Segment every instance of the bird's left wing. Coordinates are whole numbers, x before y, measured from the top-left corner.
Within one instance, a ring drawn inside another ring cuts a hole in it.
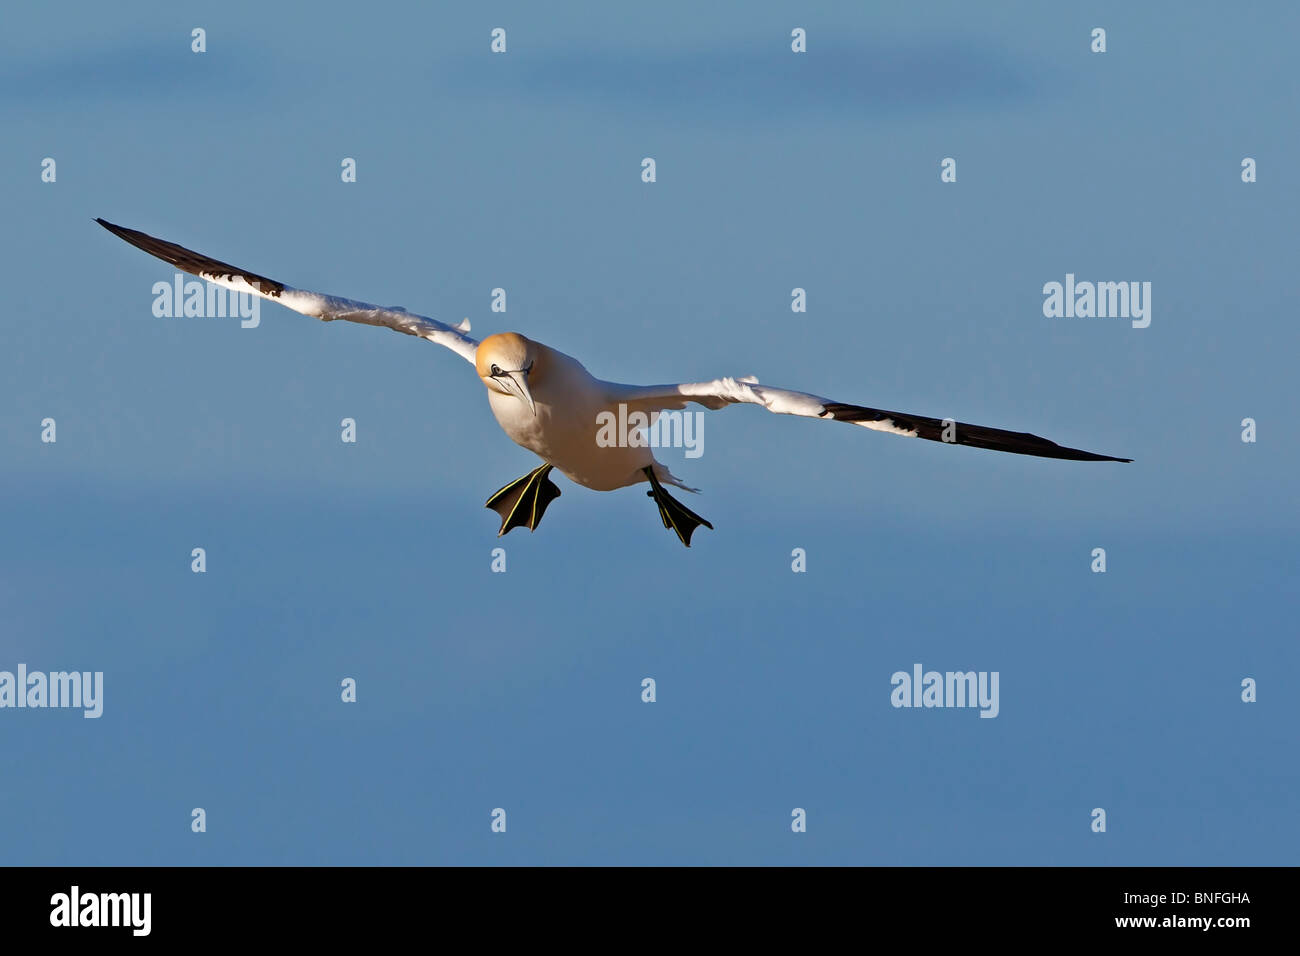
[[[252,293],[279,303],[294,311],[327,321],[342,320],[384,327],[426,339],[449,348],[473,364],[478,342],[464,334],[470,330],[468,320],[453,326],[394,307],[383,307],[294,288],[133,229],[96,219],[100,225],[131,244],[191,274],[223,287],[242,293]]]
[[[718,379],[710,382],[643,386],[632,386],[607,383],[611,401],[626,403],[630,411],[637,410],[652,414],[658,411],[684,408],[687,402],[694,402],[713,410],[734,404],[752,404],[761,406],[774,413],[845,422],[888,433],[1018,454],[1071,460],[1128,462],[1132,459],[1113,457],[1061,446],[1037,435],[835,402],[807,393],[761,385],[754,377]]]

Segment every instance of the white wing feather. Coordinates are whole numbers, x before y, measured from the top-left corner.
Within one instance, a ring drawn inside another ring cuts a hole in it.
[[[341,320],[389,328],[399,332],[423,338],[453,350],[473,365],[478,342],[465,334],[471,329],[467,319],[454,326],[395,307],[386,307],[294,288],[144,233],[97,219],[101,225],[124,240],[186,272],[228,289],[244,293],[251,293],[281,304],[294,311],[326,321]]]

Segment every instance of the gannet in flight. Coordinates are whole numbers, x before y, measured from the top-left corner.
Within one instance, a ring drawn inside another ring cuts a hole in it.
[[[561,491],[547,476],[554,467],[581,486],[603,492],[647,481],[665,528],[672,530],[687,548],[697,527],[714,527],[665,491],[665,484],[692,491],[655,459],[647,445],[599,443],[598,420],[624,406],[626,416],[639,411],[651,422],[660,411],[682,409],[690,401],[714,410],[733,404],[755,404],[775,413],[846,422],[877,431],[1032,456],[1087,461],[1132,461],[1061,446],[1035,435],[830,401],[812,394],[760,385],[755,377],[723,378],[708,382],[634,386],[596,380],[576,359],[515,332],[490,335],[480,343],[469,337],[468,319],[454,327],[395,307],[382,307],[298,289],[136,231],[97,218],[97,222],[122,239],[184,271],[231,290],[260,295],[297,312],[327,321],[342,320],[386,327],[445,346],[472,364],[488,392],[489,405],[500,427],[514,442],[536,454],[544,464],[493,494],[485,505],[502,516],[498,537],[521,525],[535,531],[546,509]]]

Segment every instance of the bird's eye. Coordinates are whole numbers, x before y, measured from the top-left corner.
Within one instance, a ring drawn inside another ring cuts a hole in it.
[[[492,364],[490,368],[490,376],[495,377],[501,376],[502,372],[498,365]]]

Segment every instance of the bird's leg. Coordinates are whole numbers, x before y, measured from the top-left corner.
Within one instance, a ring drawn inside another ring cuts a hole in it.
[[[487,500],[486,507],[495,511],[502,517],[502,524],[497,537],[504,535],[516,527],[526,527],[531,531],[536,529],[548,505],[561,494],[560,489],[547,477],[553,466],[549,462],[500,489]]]
[[[712,524],[689,509],[666,492],[654,474],[653,465],[642,469],[648,478],[651,488],[647,495],[655,500],[665,528],[673,530],[684,545],[689,548],[693,532],[701,525],[713,530]]]

